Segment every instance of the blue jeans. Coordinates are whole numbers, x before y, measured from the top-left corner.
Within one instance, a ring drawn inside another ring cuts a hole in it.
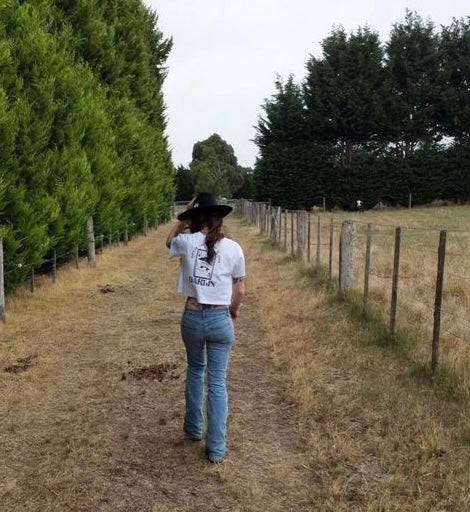
[[[207,366],[207,383],[208,387],[207,414],[208,424],[206,438],[206,446],[208,455],[211,460],[216,461],[224,457],[226,450],[226,427],[228,412],[228,398],[226,386],[226,376],[230,352],[234,338],[234,326],[227,307],[226,309],[208,309],[199,311],[187,309],[184,311],[181,323],[181,331],[187,354],[187,370],[185,391],[186,409],[184,424],[184,431],[190,439],[197,440],[202,438],[204,426],[204,384],[205,372]]]

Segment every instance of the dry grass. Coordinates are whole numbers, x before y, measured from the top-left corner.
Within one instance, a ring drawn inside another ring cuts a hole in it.
[[[413,332],[418,340],[413,352],[413,358],[422,365],[429,365],[431,357],[431,347],[439,229],[448,229],[442,322],[441,361],[444,370],[458,375],[460,391],[470,395],[470,322],[468,315],[470,298],[470,206],[381,210],[358,213],[337,212],[322,216],[321,249],[321,263],[328,267],[330,242],[329,227],[332,218],[334,223],[333,258],[333,278],[337,280],[339,263],[338,259],[339,233],[342,220],[351,219],[357,220],[356,269],[355,292],[359,295],[363,294],[367,223],[373,224],[373,240],[371,256],[370,289],[370,303],[375,310],[381,311],[385,322],[389,321],[390,313],[395,227],[402,226],[398,314],[398,326],[404,332]],[[312,217],[312,239],[311,246],[312,262],[316,259],[317,218]],[[290,218],[288,224],[288,248],[290,252]]]
[[[164,244],[166,229],[162,228],[145,238],[138,238],[128,246],[105,251],[96,269],[61,269],[56,286],[45,281],[34,296],[24,289],[8,299],[8,325],[0,327],[0,433],[2,440],[0,455],[0,510],[9,512],[82,511],[241,511],[311,511],[308,492],[311,482],[293,408],[284,404],[283,389],[262,344],[265,336],[255,315],[252,299],[248,296],[238,327],[238,341],[233,353],[229,380],[231,403],[229,434],[229,457],[223,465],[214,467],[206,461],[203,443],[186,443],[182,434],[183,394],[185,359],[178,328],[183,302],[174,292],[178,265],[169,261]],[[100,288],[108,283],[114,291],[102,294]]]
[[[350,306],[337,300],[324,288],[314,288],[307,272],[299,273],[299,264],[274,249],[266,250],[267,245],[260,242],[260,248],[249,252],[251,285],[256,290],[260,314],[277,365],[284,373],[293,400],[301,412],[301,426],[310,457],[309,465],[317,483],[312,488],[312,497],[318,510],[335,512],[342,511],[433,511],[470,510],[469,426],[466,401],[455,399],[443,388],[431,382],[409,357],[377,339],[383,328],[374,321],[368,326]],[[365,220],[378,222],[378,217],[363,216]],[[395,222],[405,224],[406,217],[396,217]],[[421,259],[413,263],[423,272]],[[266,293],[266,285],[272,289],[272,293]],[[420,326],[415,323],[412,330],[419,330]]]
[[[257,230],[231,222],[230,229],[246,250],[248,268],[247,297],[237,329],[237,338],[229,373],[230,404],[229,458],[217,468],[204,461],[204,445],[185,442],[182,437],[184,355],[177,330],[182,303],[173,292],[177,265],[169,262],[163,246],[164,229],[104,254],[96,270],[62,269],[58,285],[44,285],[34,297],[22,291],[9,301],[9,323],[1,330],[0,369],[22,364],[28,367],[16,373],[0,371],[0,433],[2,440],[0,475],[0,508],[13,512],[35,511],[128,511],[169,512],[205,510],[210,511],[412,512],[419,510],[438,512],[470,510],[469,424],[466,403],[454,398],[434,384],[404,355],[377,342],[380,331],[364,322],[347,304],[336,301],[324,287],[314,288],[308,272],[300,272],[300,264],[259,239]],[[97,285],[111,284],[115,292],[102,294]]]

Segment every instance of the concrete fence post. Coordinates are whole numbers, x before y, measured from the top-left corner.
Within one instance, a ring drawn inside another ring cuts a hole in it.
[[[321,266],[321,262],[322,242],[322,217],[319,215],[317,219],[317,234],[316,255],[316,267],[318,270]]]
[[[340,294],[344,295],[352,288],[354,281],[355,246],[357,230],[356,229],[356,222],[349,220],[343,221],[341,229],[340,256],[340,275],[339,290]]]

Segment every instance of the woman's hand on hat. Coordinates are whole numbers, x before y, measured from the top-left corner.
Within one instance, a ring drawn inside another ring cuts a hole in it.
[[[193,208],[195,201],[197,196],[194,196],[190,202],[188,204],[186,208],[188,210],[192,208]]]

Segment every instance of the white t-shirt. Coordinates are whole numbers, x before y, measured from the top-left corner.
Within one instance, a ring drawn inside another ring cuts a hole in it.
[[[216,243],[214,247],[216,253],[212,263],[208,262],[207,247],[205,243],[205,235],[201,232],[189,234],[180,234],[172,240],[170,248],[170,257],[181,257],[181,266],[177,288],[177,292],[182,295],[196,298],[200,304],[229,305],[231,301],[232,291],[232,279],[245,277],[245,262],[243,252],[239,244],[229,238],[224,238]]]

